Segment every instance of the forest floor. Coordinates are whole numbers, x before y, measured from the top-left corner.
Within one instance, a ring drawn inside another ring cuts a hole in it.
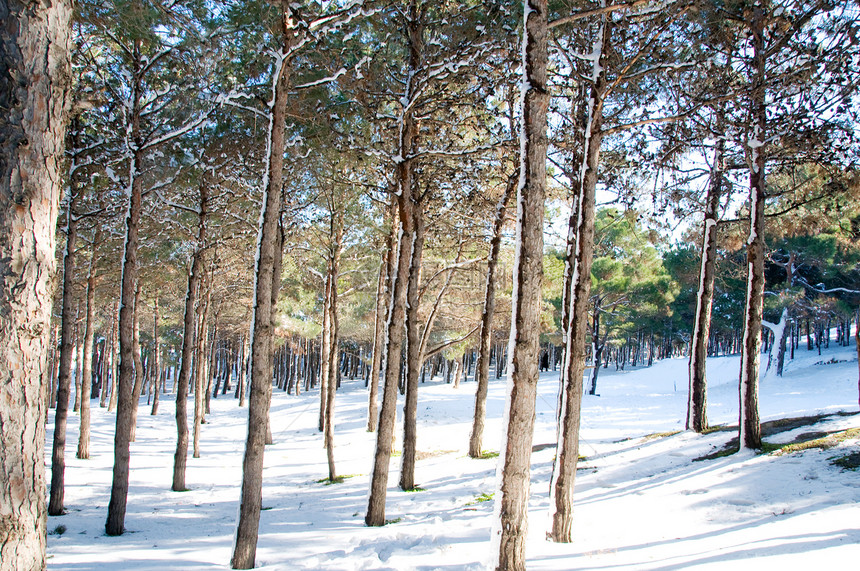
[[[860,474],[855,468],[860,450],[857,356],[853,343],[848,349],[832,346],[820,356],[801,347],[782,378],[764,376],[759,399],[767,453],[725,454],[737,430],[716,430],[704,436],[683,432],[687,397],[687,359],[664,360],[649,368],[601,369],[597,396],[586,396],[583,407],[580,469],[576,483],[574,543],[557,545],[546,541],[558,373],[544,372],[539,382],[527,551],[529,569],[587,569],[592,570],[838,568],[860,560]],[[326,456],[317,427],[319,395],[315,391],[296,397],[275,390],[271,413],[274,444],[266,448],[263,502],[256,567],[268,569],[389,569],[393,570],[482,569],[489,555],[497,458],[474,460],[467,457],[475,384],[471,379],[456,389],[438,379],[421,385],[419,394],[417,492],[398,490],[400,457],[392,458],[385,527],[369,528],[363,524],[375,434],[365,432],[367,393],[362,381],[346,381],[337,394],[335,456],[342,483],[327,485]],[[237,511],[247,412],[231,397],[214,399],[202,432],[200,459],[188,458],[187,492],[171,492],[175,428],[172,397],[168,394],[154,418],[142,398],[132,457],[125,535],[106,537],[104,527],[111,480],[114,415],[94,404],[90,461],[73,458],[79,430],[76,416],[69,417],[65,503],[68,514],[48,519],[48,566],[56,570],[155,569],[228,569]],[[738,423],[738,357],[721,357],[708,361],[708,414],[711,425]],[[485,449],[498,452],[505,391],[504,379],[490,382]],[[46,455],[49,482],[53,411],[49,418]]]

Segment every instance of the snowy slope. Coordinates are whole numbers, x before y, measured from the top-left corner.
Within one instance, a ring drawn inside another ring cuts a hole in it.
[[[574,543],[562,546],[545,541],[558,374],[546,372],[539,385],[528,552],[529,569],[784,569],[842,564],[860,559],[860,473],[832,466],[827,459],[860,449],[857,439],[845,441],[837,448],[781,455],[737,455],[705,461],[692,460],[722,447],[735,432],[716,432],[703,436],[685,433],[645,439],[645,435],[682,430],[686,408],[687,360],[677,359],[632,371],[601,370],[597,397],[586,396],[583,411],[581,461],[576,494]],[[334,486],[317,482],[328,474],[321,434],[316,431],[318,394],[314,392],[296,397],[275,391],[272,410],[274,444],[266,449],[265,485],[257,565],[266,569],[481,569],[488,555],[492,502],[475,500],[494,491],[495,459],[472,460],[466,457],[475,385],[471,380],[457,388],[437,382],[422,384],[419,395],[419,459],[415,476],[423,491],[407,493],[397,490],[399,458],[393,457],[385,528],[366,528],[363,523],[375,435],[365,432],[366,391],[362,382],[346,382],[337,394],[335,452],[339,474],[353,476]],[[113,415],[95,405],[90,461],[74,459],[78,418],[70,417],[67,454],[65,516],[48,518],[50,570],[154,569],[227,569],[239,498],[240,469],[247,411],[231,398],[212,400],[212,412],[202,430],[201,459],[188,458],[187,493],[170,492],[175,434],[171,397],[167,397],[157,418],[141,403],[137,439],[132,445],[132,469],[125,535],[108,538],[103,532],[111,480]],[[764,378],[760,398],[762,420],[857,410],[857,364],[854,344],[849,348],[832,348],[820,357],[802,347],[782,378]],[[738,357],[709,359],[709,417],[711,424],[736,423]],[[485,448],[498,451],[505,383],[491,382]],[[804,432],[841,430],[860,426],[860,416],[833,416],[822,422],[764,439],[784,443]],[[47,437],[48,471],[53,422],[51,415]]]

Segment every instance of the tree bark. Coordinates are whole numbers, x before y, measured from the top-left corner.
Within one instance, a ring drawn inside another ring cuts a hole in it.
[[[713,164],[709,186],[707,191],[701,252],[699,288],[692,336],[689,366],[689,395],[686,428],[702,434],[708,427],[707,416],[707,387],[706,368],[707,350],[710,333],[711,313],[713,304],[717,247],[717,227],[724,172],[724,155],[725,138],[722,133],[718,133],[718,139],[715,146]],[[722,130],[722,109],[718,109],[718,129]]]
[[[761,431],[758,408],[758,391],[764,285],[764,224],[765,188],[765,155],[763,147],[766,123],[765,91],[764,14],[760,7],[754,7],[749,24],[753,46],[753,71],[755,75],[751,101],[753,126],[752,139],[749,144],[751,155],[750,182],[750,228],[747,243],[748,272],[740,378],[740,413],[739,426],[740,448],[761,449]]]
[[[159,300],[157,295],[154,302],[153,325],[153,347],[152,351],[153,355],[153,399],[151,411],[151,415],[157,415],[159,403],[159,397],[161,390],[161,368],[160,357],[159,334]]]
[[[196,308],[198,304],[200,285],[203,273],[205,247],[206,243],[206,223],[208,212],[208,186],[204,183],[199,185],[200,199],[200,207],[198,213],[198,224],[197,247],[192,257],[192,263],[188,278],[184,314],[179,376],[176,382],[175,417],[177,429],[177,443],[174,460],[172,491],[187,491],[185,479],[189,439],[187,411],[188,393],[192,371],[191,366],[195,341],[196,327]]]
[[[517,176],[511,175],[507,181],[505,191],[496,208],[496,214],[493,225],[493,233],[490,244],[490,251],[488,257],[484,299],[479,336],[479,345],[475,376],[477,385],[476,389],[473,422],[469,443],[469,457],[478,458],[482,456],[483,435],[486,412],[486,401],[488,390],[491,343],[492,339],[492,322],[495,310],[496,274],[504,224],[508,202],[516,189],[518,180]]]
[[[75,349],[73,340],[75,319],[72,309],[76,255],[75,251],[77,239],[77,211],[81,196],[76,177],[73,172],[70,177],[68,190],[70,194],[66,222],[66,245],[64,253],[62,292],[60,349],[57,398],[52,452],[50,496],[48,506],[48,515],[55,516],[64,514],[64,482],[66,431],[71,381],[71,366],[73,353]]]
[[[117,400],[116,428],[114,440],[114,462],[111,495],[105,527],[107,536],[117,536],[123,533],[127,502],[130,455],[131,430],[134,422],[133,389],[135,370],[133,342],[134,330],[135,293],[137,289],[138,274],[137,253],[139,238],[139,229],[142,206],[142,186],[141,171],[143,167],[142,138],[140,126],[143,62],[140,50],[140,41],[135,41],[132,54],[132,86],[130,118],[129,157],[129,185],[127,191],[127,208],[125,217],[126,233],[125,250],[123,256],[118,329],[120,354],[119,375],[114,387]]]
[[[80,403],[82,387],[82,381],[81,383],[82,373],[83,349],[83,341],[81,333],[80,320],[80,314],[81,306],[78,302],[75,312],[75,318],[74,335],[75,343],[74,347],[75,357],[74,382],[74,387],[75,397],[72,409],[73,413],[78,413],[80,409]]]
[[[45,403],[52,304],[57,263],[55,257],[55,231],[60,199],[70,69],[69,48],[71,5],[63,0],[47,3],[25,3],[0,0],[0,19],[3,23],[0,35],[0,353],[0,502],[0,564],[5,568],[28,571],[46,568],[46,490],[44,458],[46,408]]]
[[[401,458],[401,472],[399,485],[402,490],[408,491],[415,489],[415,461],[417,449],[417,402],[420,371],[422,363],[419,315],[420,303],[419,293],[424,240],[423,202],[419,201],[413,205],[412,213],[414,218],[413,225],[412,255],[410,259],[407,292],[406,324],[407,348],[406,392],[403,413],[403,448]],[[426,334],[433,323],[428,318]]]
[[[135,304],[132,341],[133,345],[133,355],[135,367],[134,381],[132,391],[132,417],[130,429],[130,442],[134,442],[136,435],[136,423],[139,406],[139,401],[144,385],[144,371],[141,354],[139,327],[140,291],[140,283],[138,281],[135,292]]]
[[[379,378],[383,357],[382,353],[385,347],[385,326],[388,309],[388,301],[391,297],[391,279],[392,269],[395,262],[394,255],[395,251],[397,203],[395,197],[391,196],[389,208],[386,213],[386,217],[390,225],[390,229],[386,238],[386,250],[381,259],[376,304],[376,316],[373,351],[369,382],[368,411],[368,421],[367,428],[368,432],[375,432],[378,424],[378,396]]]
[[[611,16],[605,15],[602,19],[599,35],[594,44],[600,56],[594,63],[594,81],[591,86],[590,102],[587,110],[586,127],[583,149],[583,161],[580,176],[579,197],[574,199],[578,212],[575,233],[575,257],[566,261],[566,265],[570,265],[571,289],[569,293],[567,335],[562,375],[563,385],[560,406],[557,450],[551,482],[550,501],[552,520],[551,539],[556,542],[572,542],[573,496],[578,458],[581,408],[586,357],[585,340],[588,324],[595,213],[595,195],[602,138],[603,104],[606,87],[605,60],[611,37]],[[599,360],[594,360],[594,367],[600,367]]]
[[[262,477],[264,450],[269,424],[268,420],[271,395],[271,384],[273,368],[274,295],[277,290],[275,271],[279,241],[279,231],[285,140],[286,107],[289,90],[291,64],[289,59],[299,28],[298,18],[290,4],[283,0],[278,7],[282,14],[282,52],[278,54],[273,75],[273,98],[270,104],[266,175],[264,181],[263,200],[256,258],[251,349],[251,370],[248,427],[243,462],[243,476],[241,488],[239,515],[230,566],[235,569],[249,569],[254,567],[262,497]]]
[[[192,458],[200,458],[199,444],[201,427],[204,421],[204,396],[208,393],[205,380],[208,376],[207,369],[206,347],[208,336],[208,317],[211,295],[210,278],[204,273],[201,277],[200,289],[206,288],[206,301],[197,304],[197,323],[196,346],[194,350],[194,369],[193,373],[194,383],[194,415],[192,429]]]
[[[520,150],[520,175],[518,189],[517,237],[513,272],[512,319],[509,343],[508,386],[503,443],[499,459],[500,478],[495,503],[492,537],[493,568],[500,570],[524,570],[528,507],[530,491],[530,464],[535,415],[535,401],[537,391],[542,275],[544,199],[546,182],[547,114],[550,98],[547,81],[547,0],[525,0],[524,13]]]
[[[331,231],[332,239],[329,267],[330,286],[329,291],[330,298],[328,303],[330,332],[329,343],[329,377],[326,389],[326,397],[324,435],[330,482],[334,482],[337,477],[333,451],[334,445],[334,415],[335,397],[337,386],[339,351],[339,326],[337,312],[338,292],[337,283],[339,275],[339,265],[343,241],[344,228],[342,211],[334,212],[336,207],[332,207]],[[332,201],[334,206],[334,197]]]
[[[385,524],[385,506],[390,458],[396,418],[396,399],[401,370],[407,292],[414,238],[414,218],[413,159],[409,157],[417,143],[417,129],[412,107],[405,103],[401,108],[402,127],[398,133],[397,150],[401,160],[397,163],[395,175],[396,185],[395,197],[397,204],[399,223],[396,262],[391,274],[391,297],[386,328],[386,342],[384,350],[384,384],[368,504],[365,522],[367,526],[381,526]],[[409,52],[408,69],[415,71],[419,68],[423,41],[417,1],[411,0],[405,25]],[[411,79],[406,84],[403,102],[410,102],[416,95],[416,88]]]

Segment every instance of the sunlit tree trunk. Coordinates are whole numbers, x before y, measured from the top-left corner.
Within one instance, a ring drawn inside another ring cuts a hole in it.
[[[291,63],[288,58],[295,41],[299,23],[290,4],[283,0],[277,7],[282,14],[282,52],[278,54],[273,75],[273,97],[270,103],[269,125],[267,137],[266,175],[263,182],[263,198],[257,247],[250,349],[251,370],[247,436],[245,446],[238,522],[231,559],[231,567],[235,569],[249,569],[254,567],[262,497],[262,480],[264,451],[269,425],[269,413],[273,367],[274,301],[278,286],[276,272],[278,261],[280,211],[284,158],[287,101],[289,93]]]
[[[142,207],[142,171],[143,166],[142,137],[140,126],[142,91],[142,76],[144,65],[140,49],[140,40],[135,40],[131,56],[132,86],[130,117],[130,128],[129,183],[126,191],[127,205],[125,216],[126,235],[122,266],[118,331],[120,360],[118,378],[114,384],[117,406],[114,442],[114,462],[111,494],[105,528],[107,536],[115,536],[123,534],[127,502],[130,455],[131,430],[134,422],[133,389],[135,370],[133,342],[134,328],[135,294],[137,290],[138,274],[137,252],[139,240],[139,230]]]
[[[0,139],[0,261],[0,388],[0,567],[25,571],[44,569],[46,565],[45,405],[51,313],[57,264],[55,257],[55,232],[62,183],[64,143],[70,75],[69,45],[71,5],[64,0],[34,3],[0,1]]]
[[[381,526],[385,524],[385,507],[390,458],[396,420],[396,407],[397,393],[401,370],[401,356],[403,348],[407,292],[414,240],[414,218],[413,159],[409,157],[416,145],[418,131],[412,108],[404,103],[400,117],[401,127],[398,134],[397,149],[401,160],[397,163],[395,173],[396,189],[395,194],[397,205],[399,224],[396,261],[391,273],[391,296],[386,327],[386,342],[384,352],[383,394],[365,523],[369,526]],[[415,71],[420,67],[420,57],[423,41],[416,0],[411,0],[409,7],[406,26],[409,55],[408,69]],[[408,80],[402,101],[408,102],[416,96],[412,82]]]
[[[413,237],[407,291],[406,328],[407,339],[406,372],[406,390],[403,414],[403,447],[401,459],[401,472],[399,485],[402,490],[412,490],[415,486],[415,461],[417,449],[417,403],[420,369],[422,364],[419,313],[420,306],[419,289],[420,285],[424,238],[423,204],[419,202],[413,205]],[[432,323],[428,319],[427,328],[432,327]]]
[[[71,383],[71,366],[73,353],[75,349],[73,340],[75,317],[72,310],[77,239],[77,212],[82,192],[78,185],[78,179],[73,172],[69,179],[69,201],[67,209],[66,232],[66,246],[64,250],[61,313],[61,327],[57,399],[55,415],[55,425],[53,437],[50,496],[48,506],[48,515],[56,516],[64,514],[64,485],[66,430]]]
[[[551,539],[556,542],[570,542],[573,517],[573,497],[579,446],[580,418],[586,357],[586,332],[588,328],[591,269],[593,258],[595,199],[602,136],[603,108],[606,86],[605,58],[608,50],[611,34],[609,17],[604,15],[595,44],[598,57],[594,62],[593,78],[586,116],[582,169],[580,173],[579,196],[573,199],[577,209],[576,228],[568,231],[575,234],[574,257],[566,260],[571,278],[567,312],[568,316],[567,335],[562,374],[562,392],[560,400],[557,452],[552,475],[550,493],[550,508],[552,515]],[[594,366],[599,368],[600,362],[595,359]]]
[[[686,429],[701,433],[708,429],[707,414],[707,392],[706,363],[711,321],[711,312],[713,304],[717,249],[717,226],[723,179],[725,137],[720,133],[714,149],[714,158],[710,181],[707,193],[701,251],[700,276],[691,346],[689,368],[689,394]]]
[[[524,570],[532,442],[534,427],[538,372],[543,243],[544,200],[546,180],[547,114],[550,98],[547,81],[547,0],[525,0],[524,13],[520,150],[520,174],[517,198],[517,235],[513,273],[512,318],[509,344],[508,385],[504,422],[504,433],[498,468],[501,472],[495,502],[492,538],[492,568],[499,570]]]
[[[475,376],[477,385],[476,389],[473,422],[469,443],[469,456],[473,458],[480,458],[482,454],[483,436],[486,413],[486,401],[488,390],[490,358],[492,335],[492,321],[495,310],[496,274],[508,201],[516,189],[518,176],[511,175],[507,182],[505,191],[496,208],[496,214],[493,225],[493,233],[490,244],[490,251],[488,256],[483,307],[479,335],[479,345]]]
[[[754,81],[751,106],[753,129],[752,137],[749,144],[751,157],[750,180],[750,226],[747,244],[747,258],[748,270],[740,378],[740,419],[739,426],[740,448],[757,449],[761,447],[761,431],[758,407],[758,392],[764,288],[764,221],[765,191],[765,156],[763,147],[765,135],[766,119],[765,94],[764,13],[760,7],[754,7],[749,25],[752,37]]]
[[[188,394],[192,370],[191,366],[193,355],[197,322],[196,311],[204,268],[204,256],[206,240],[206,223],[208,212],[208,187],[204,181],[199,187],[200,197],[200,207],[198,213],[198,226],[197,243],[188,277],[183,324],[183,331],[178,378],[174,383],[176,395],[175,404],[175,417],[177,429],[177,444],[174,456],[173,479],[171,488],[174,492],[187,490],[185,480],[189,439],[187,411]]]

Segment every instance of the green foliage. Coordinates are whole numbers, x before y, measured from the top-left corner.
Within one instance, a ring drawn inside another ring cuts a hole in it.
[[[469,506],[475,505],[493,500],[494,496],[494,493],[483,492],[477,496],[473,499],[464,505]]]

